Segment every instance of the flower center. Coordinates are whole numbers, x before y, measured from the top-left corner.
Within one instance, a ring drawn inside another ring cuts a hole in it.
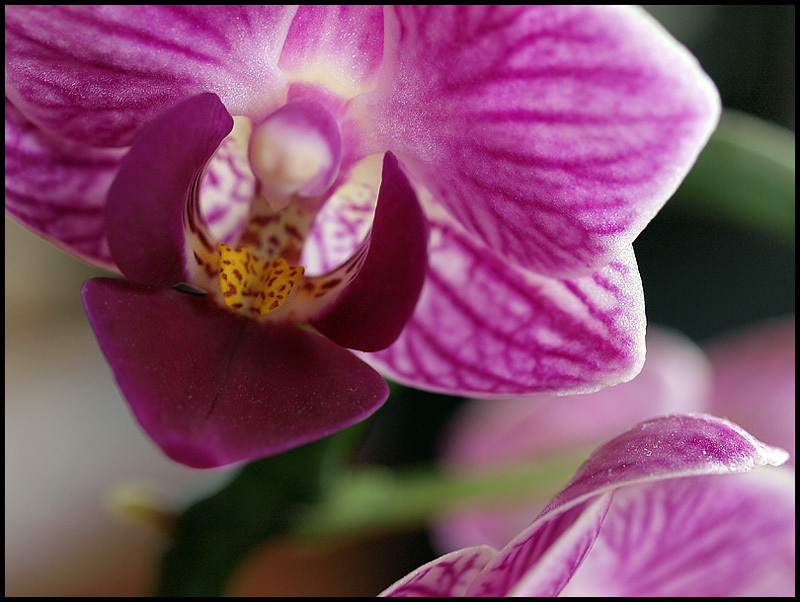
[[[304,277],[304,268],[297,265],[304,242],[324,194],[336,179],[341,163],[341,138],[336,120],[328,111],[313,101],[301,100],[289,103],[265,119],[239,132],[248,142],[249,163],[258,184],[249,208],[249,214],[235,249],[223,243],[208,249],[209,276],[218,274],[217,299],[232,309],[253,318],[263,317],[280,309],[292,297],[303,297],[302,305],[324,285],[325,297],[334,292],[337,286]],[[295,309],[277,313],[283,318],[294,315]],[[335,285],[343,279],[338,277],[333,280]]]
[[[338,173],[341,160],[341,138],[336,120],[327,110],[313,101],[299,100],[287,104],[260,123],[255,124],[250,140],[249,155],[251,167],[260,185],[260,191],[275,211],[283,209],[290,204],[294,196],[311,197],[324,193],[334,181]]]
[[[303,276],[304,268],[300,266],[292,267],[282,258],[268,260],[258,259],[253,252],[246,248],[233,250],[221,242],[218,246],[220,258],[220,285],[225,303],[230,307],[259,317],[269,314],[283,305],[289,297],[296,282]]]

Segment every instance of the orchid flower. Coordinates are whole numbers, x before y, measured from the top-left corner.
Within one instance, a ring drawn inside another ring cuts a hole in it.
[[[449,470],[462,471],[489,469],[515,462],[566,454],[571,449],[591,449],[634,424],[663,414],[705,412],[734,420],[756,436],[790,452],[789,465],[794,466],[795,436],[795,321],[793,316],[764,322],[726,336],[703,350],[679,332],[650,326],[647,337],[648,357],[639,375],[630,381],[592,394],[557,398],[548,397],[469,402],[452,420],[442,445],[440,462]],[[442,517],[433,527],[433,537],[439,550],[446,551],[481,544],[501,546],[530,522],[530,517],[540,512],[552,492],[545,492],[539,500],[531,498],[503,508],[465,508]]]
[[[794,473],[757,467],[780,465],[789,456],[785,451],[765,445],[734,424],[705,414],[669,416],[646,421],[596,449],[567,485],[526,529],[499,550],[486,545],[462,549],[445,555],[417,569],[384,591],[381,596],[551,596],[560,595],[599,596],[717,596],[794,595]]]
[[[409,386],[479,397],[584,392],[630,379],[640,370],[644,355],[644,302],[631,242],[678,187],[717,123],[720,107],[716,89],[692,57],[640,8],[599,6],[191,6],[6,6],[6,213],[54,244],[126,279],[98,278],[85,283],[83,298],[89,320],[131,410],[149,436],[173,459],[198,468],[225,465],[281,451],[336,431],[369,415],[385,401],[389,391],[380,373]]]

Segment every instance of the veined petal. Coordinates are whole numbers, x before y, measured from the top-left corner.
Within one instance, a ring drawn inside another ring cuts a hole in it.
[[[55,139],[45,134],[31,123],[6,99],[5,106],[5,213],[45,239],[68,252],[96,266],[118,272],[107,242],[104,222],[106,195],[124,153],[123,149],[94,149]]]
[[[123,280],[98,278],[86,282],[82,295],[89,319],[130,408],[147,434],[174,460],[198,468],[216,467],[274,454],[330,434],[367,417],[385,401],[389,390],[381,376],[350,353],[316,334],[286,325],[265,324],[237,316],[204,297],[166,289],[149,288]]]
[[[369,351],[384,349],[398,337],[414,311],[426,275],[428,230],[427,221],[417,201],[416,194],[391,153],[384,157],[382,177],[374,219],[367,241],[366,257],[354,277],[322,315],[314,318],[311,323],[333,341],[348,348]]]
[[[373,86],[382,63],[383,51],[383,8],[379,5],[303,5],[298,7],[281,53],[279,65],[291,82],[320,86],[346,100],[367,91]]]
[[[744,425],[757,437],[787,450],[790,455],[790,463],[795,464],[796,362],[795,337],[795,317],[770,320],[717,342],[708,348],[714,374],[714,384],[709,411]]]
[[[650,326],[647,335],[647,358],[640,373],[630,381],[589,394],[557,397],[542,396],[505,399],[474,400],[464,406],[449,423],[439,462],[450,469],[465,470],[505,465],[523,460],[533,460],[540,456],[569,453],[577,449],[592,449],[643,420],[668,413],[694,412],[706,409],[708,393],[711,387],[711,370],[707,359],[701,350],[688,339],[675,333]],[[524,529],[545,506],[554,492],[543,490],[517,507],[466,509],[448,514],[434,524],[434,537],[438,548],[443,552],[483,543],[501,547]]]
[[[501,550],[473,582],[467,592],[466,596],[509,596],[552,597],[558,594],[589,552],[601,528],[612,499],[612,494],[606,494],[567,510],[560,514],[536,521]]]
[[[170,286],[183,282],[192,282],[193,258],[189,256],[184,228],[187,211],[197,210],[197,227],[201,226],[197,195],[204,168],[233,125],[233,119],[215,94],[205,93],[176,104],[151,122],[142,130],[125,158],[111,187],[106,208],[106,224],[112,255],[123,273],[133,281],[152,286]],[[205,241],[205,246],[214,248],[210,241]],[[201,238],[206,238],[202,232],[197,232]]]
[[[389,148],[432,193],[435,200],[465,227],[502,255],[540,273],[562,278],[589,273],[610,262],[632,241],[678,187],[716,125],[721,106],[716,90],[693,57],[640,8],[561,5],[555,6],[433,5],[429,6],[399,6],[387,13],[384,67],[376,91],[355,101],[352,112],[367,111],[375,124],[375,147]]]
[[[778,466],[786,462],[788,455],[784,450],[766,445],[738,426],[724,419],[702,414],[675,414],[646,421],[598,448],[581,467],[571,481],[548,506],[542,514],[560,511],[590,497],[628,485],[662,480],[671,478],[747,472],[758,466]]]
[[[641,368],[644,358],[645,317],[641,284],[632,249],[594,275],[570,280],[557,280],[522,271],[499,258],[450,222],[432,220],[428,277],[415,312],[399,339],[390,348],[369,356],[367,360],[395,381],[432,390],[478,397],[521,395],[531,393],[571,393],[588,392],[632,378]]]
[[[6,93],[30,120],[47,131],[86,144],[98,146],[128,146],[139,127],[182,98],[208,91],[216,92],[233,113],[264,117],[285,99],[286,83],[277,66],[278,56],[295,9],[271,5],[247,6],[102,5],[48,6],[6,6]]]
[[[201,211],[203,220],[213,238],[229,245],[234,245],[247,224],[251,203],[256,195],[256,180],[248,161],[246,142],[241,141],[236,130],[236,119],[234,118],[234,131],[223,140],[209,164],[203,177],[200,191]]]
[[[630,381],[589,394],[552,397],[540,396],[499,400],[475,400],[465,406],[448,424],[449,435],[440,460],[452,467],[488,467],[588,445],[595,447],[646,419],[665,414],[697,412],[706,409],[707,395],[711,387],[711,369],[703,352],[687,338],[672,332],[650,326],[647,335],[647,358],[640,373]]]
[[[550,596],[558,594],[578,569],[596,539],[609,507],[613,508],[618,495],[630,486],[659,487],[667,480],[694,480],[712,475],[727,475],[751,471],[757,466],[778,465],[786,461],[785,451],[767,446],[739,427],[722,419],[700,414],[667,416],[644,422],[597,449],[568,484],[529,527],[503,549],[478,577],[467,594],[484,592],[489,595],[503,595]],[[673,504],[681,506],[681,511],[691,513],[695,508],[679,496]]]
[[[497,550],[487,546],[478,546],[457,551],[443,556],[417,569],[382,592],[378,597],[463,597],[465,592],[477,575],[496,554]]]
[[[791,469],[774,470],[757,470],[748,474],[693,477],[627,487],[617,492],[592,550],[561,594],[572,596],[657,597],[706,597],[795,596],[795,481]]]

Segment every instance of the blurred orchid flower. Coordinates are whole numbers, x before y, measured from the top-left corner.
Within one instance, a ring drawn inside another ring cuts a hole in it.
[[[602,596],[691,596],[794,595],[794,480],[792,471],[753,469],[759,466],[782,464],[788,455],[785,451],[766,446],[731,422],[701,414],[668,416],[647,421],[596,449],[569,483],[528,527],[500,550],[485,545],[457,550],[422,566],[384,591],[380,596],[540,596],[571,595]]]
[[[415,387],[482,397],[543,392],[585,392],[630,379],[640,370],[644,354],[644,303],[631,242],[681,183],[715,126],[721,109],[716,89],[691,56],[640,8],[595,6],[300,6],[55,6],[6,6],[6,210],[8,215],[70,253],[128,278],[91,280],[82,291],[88,316],[123,393],[144,429],[171,458],[196,467],[216,466],[271,454],[328,434],[365,417],[381,405],[389,393],[378,372]]]
[[[452,420],[443,440],[440,463],[453,471],[488,469],[519,461],[566,454],[575,449],[593,448],[609,438],[643,420],[670,413],[706,412],[734,420],[756,436],[790,452],[789,465],[794,466],[795,438],[795,323],[794,316],[766,321],[721,339],[704,350],[679,333],[650,326],[647,338],[648,357],[640,374],[631,381],[587,395],[474,401],[468,403]],[[464,509],[448,514],[433,526],[433,536],[438,548],[445,551],[481,544],[501,546],[522,529],[544,506],[551,492],[544,492],[539,500],[532,499],[500,509]]]

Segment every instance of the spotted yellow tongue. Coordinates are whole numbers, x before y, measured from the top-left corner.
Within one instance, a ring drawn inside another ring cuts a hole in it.
[[[304,268],[300,266],[291,267],[283,258],[272,260],[264,260],[257,258],[253,252],[246,248],[233,250],[220,242],[219,246],[220,260],[220,285],[225,303],[231,308],[245,312],[253,316],[264,316],[278,309],[287,299],[297,281],[303,276]]]

